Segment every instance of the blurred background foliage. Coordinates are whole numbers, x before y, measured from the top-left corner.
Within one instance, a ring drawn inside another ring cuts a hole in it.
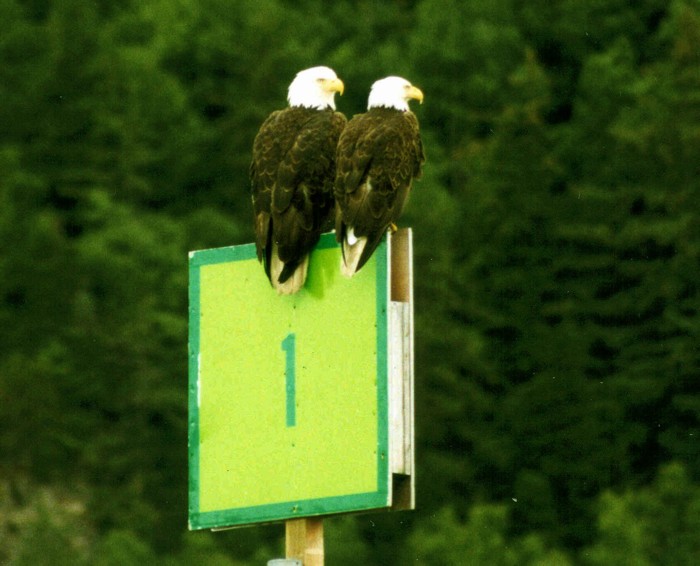
[[[278,525],[211,534],[186,532],[186,425],[187,251],[252,241],[248,172],[252,139],[267,113],[285,105],[286,89],[297,70],[322,63],[334,67],[347,86],[337,106],[348,115],[363,111],[371,82],[389,74],[401,74],[423,89],[426,103],[417,108],[429,161],[401,222],[415,229],[418,509],[411,513],[332,518],[325,522],[328,564],[648,565],[700,563],[700,222],[700,3],[696,0],[496,0],[292,1],[282,0],[0,0],[0,422],[0,562],[14,565],[259,564],[282,554],[282,530]]]

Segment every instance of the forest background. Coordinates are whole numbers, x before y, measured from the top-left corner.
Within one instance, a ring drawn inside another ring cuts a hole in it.
[[[643,565],[700,563],[700,56],[700,3],[696,0],[396,0],[392,2],[296,0],[0,0],[0,552],[0,562],[15,565],[255,565],[282,554],[282,527],[256,527],[220,533],[187,533],[187,251],[253,241],[248,172],[252,140],[266,114],[285,105],[286,89],[297,70],[322,63],[334,68],[347,86],[337,108],[349,116],[364,111],[371,82],[389,74],[403,75],[425,92],[425,104],[416,107],[429,160],[400,223],[415,230],[418,505],[415,512],[338,517],[326,520],[327,564]]]

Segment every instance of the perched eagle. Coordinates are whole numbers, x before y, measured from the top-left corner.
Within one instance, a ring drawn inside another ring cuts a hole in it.
[[[392,76],[376,81],[372,86],[366,113],[355,115],[348,123],[340,137],[337,153],[337,166],[335,186],[336,214],[335,227],[337,241],[342,245],[342,260],[341,269],[344,275],[351,276],[359,270],[371,256],[389,227],[393,228],[404,207],[413,179],[420,176],[425,158],[416,116],[409,110],[408,101],[413,98],[422,103],[424,93],[403,78]]]
[[[255,223],[257,254],[271,283],[281,295],[294,293],[302,287],[306,278],[310,252],[318,241],[322,232],[331,228],[334,205],[333,189],[337,141],[347,121],[343,114],[335,111],[334,93],[343,93],[344,84],[329,67],[320,66],[300,71],[290,85],[288,91],[289,107],[273,112],[263,123],[254,141],[250,174]]]

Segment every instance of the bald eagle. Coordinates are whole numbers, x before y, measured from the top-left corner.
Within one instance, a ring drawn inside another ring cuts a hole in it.
[[[423,92],[401,77],[390,76],[375,82],[372,86],[368,101],[368,112],[352,117],[340,137],[337,152],[337,167],[334,191],[336,203],[336,239],[341,244],[342,254],[341,270],[345,276],[352,276],[365,264],[377,247],[387,229],[394,226],[404,207],[413,179],[420,176],[425,159],[417,117],[409,110],[408,101],[414,99],[422,103]]]
[[[255,220],[256,244],[258,260],[263,263],[266,274],[279,294],[296,293],[304,284],[307,274],[309,255],[323,231],[331,228],[333,220],[333,185],[335,173],[335,155],[338,139],[347,121],[343,114],[335,111],[334,93],[343,93],[344,85],[331,68],[320,66],[300,71],[289,86],[288,93],[289,107],[273,112],[263,123],[254,140],[250,173],[252,198]]]

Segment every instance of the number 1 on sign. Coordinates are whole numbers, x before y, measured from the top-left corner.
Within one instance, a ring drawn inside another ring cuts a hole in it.
[[[295,426],[296,422],[295,405],[295,333],[289,333],[281,343],[282,350],[285,352],[285,378],[286,400],[286,426],[289,427]]]

